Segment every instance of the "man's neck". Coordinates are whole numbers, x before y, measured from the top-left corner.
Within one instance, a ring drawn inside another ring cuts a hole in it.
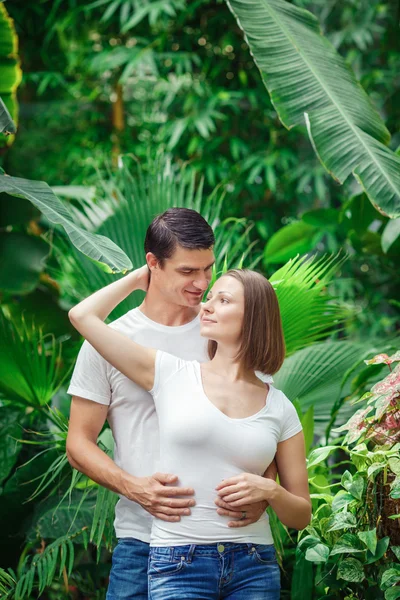
[[[192,307],[181,306],[167,301],[157,293],[153,293],[151,288],[147,293],[143,303],[139,306],[139,310],[147,317],[153,321],[162,325],[174,327],[184,325],[195,319],[200,310],[200,306]]]

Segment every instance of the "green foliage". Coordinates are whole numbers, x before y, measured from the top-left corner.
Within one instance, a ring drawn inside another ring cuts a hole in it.
[[[382,212],[393,218],[400,217],[400,158],[386,146],[390,139],[390,135],[381,118],[341,56],[322,34],[318,21],[310,12],[298,8],[282,0],[261,0],[247,4],[238,0],[229,0],[228,4],[245,33],[251,52],[259,68],[274,105],[283,124],[289,128],[306,122],[311,141],[323,165],[336,180],[342,183],[352,172],[365,190],[373,204]],[[285,76],[282,77],[282,61],[285,65]]]
[[[326,257],[305,259],[297,258],[288,261],[283,267],[272,274],[269,279],[276,291],[279,300],[281,315],[285,337],[286,355],[291,355],[296,351],[327,337],[333,330],[337,330],[347,315],[347,313],[327,291],[327,287],[343,263],[343,259],[328,256]]]
[[[69,373],[69,369],[62,363],[62,344],[56,341],[53,336],[44,336],[41,331],[33,327],[29,328],[22,322],[20,330],[15,325],[5,317],[2,311],[0,311],[0,392],[5,399],[15,401],[20,404],[24,404],[31,407],[40,408],[51,400]]]
[[[78,536],[82,536],[83,544],[87,547],[88,539],[86,528],[69,535],[65,535],[50,544],[39,554],[35,556],[28,555],[21,564],[16,575],[12,570],[8,572],[0,568],[0,584],[5,598],[11,598],[14,600],[23,600],[31,595],[33,589],[37,589],[40,596],[46,587],[51,585],[54,578],[63,576],[67,581],[72,572],[75,554],[73,542]]]
[[[0,175],[0,192],[5,192],[13,196],[21,197],[30,201],[40,210],[51,223],[62,225],[74,245],[82,252],[95,261],[108,272],[125,271],[131,268],[131,264],[124,253],[114,244],[110,240],[83,230],[74,221],[68,209],[55,195],[46,182],[36,181],[31,181],[4,175]]]
[[[363,367],[360,360],[379,352],[392,353],[398,318],[398,219],[391,220],[377,211],[352,177],[339,187],[315,156],[304,127],[282,128],[240,29],[222,0],[127,2],[123,0],[43,0],[38,3],[6,3],[20,37],[24,76],[19,92],[21,115],[17,141],[2,157],[16,192],[19,178],[48,181],[53,192],[41,188],[54,208],[79,230],[83,252],[90,235],[99,233],[115,242],[137,267],[143,263],[143,232],[154,214],[173,204],[198,207],[216,229],[218,270],[244,263],[270,273],[279,293],[289,355],[274,382],[290,396],[301,416],[308,450],[315,519],[302,548],[296,550],[293,535],[270,514],[276,546],[284,568],[282,597],[297,599],[398,598],[397,573],[400,543],[392,541],[385,553],[384,502],[398,502],[399,485],[389,480],[398,469],[398,457],[385,457],[369,446],[357,454],[340,448],[332,428],[349,419],[357,407],[350,403],[381,378],[382,365]],[[33,200],[0,194],[0,238],[5,258],[0,268],[5,319],[2,343],[0,453],[2,532],[7,544],[3,562],[16,570],[1,572],[0,593],[31,585],[34,598],[45,581],[48,598],[67,597],[68,581],[85,597],[103,598],[109,567],[108,549],[113,545],[112,516],[115,497],[69,467],[65,454],[68,402],[62,380],[77,352],[65,311],[74,301],[119,276],[104,273],[72,245],[63,228],[35,208]],[[391,161],[397,166],[399,156],[378,143],[383,155],[377,160],[372,124],[383,141],[387,130],[394,132],[391,150],[399,144],[400,115],[398,30],[394,4],[384,0],[329,2],[264,0],[261,11],[253,10],[242,23],[260,67],[274,59],[270,53],[265,58],[261,43],[283,48],[282,28],[275,39],[264,35],[267,23],[259,16],[272,7],[285,7],[288,26],[301,35],[297,50],[286,44],[287,59],[272,76],[277,85],[272,92],[276,108],[305,123],[303,112],[308,111],[311,133],[324,164],[343,179],[361,162],[362,183],[375,193],[370,177],[377,165],[388,169],[379,176],[387,184]],[[31,564],[67,534],[72,539],[75,564],[70,578],[62,565],[65,556],[58,551],[54,576],[46,581]],[[321,83],[299,89],[298,77],[310,83],[310,73],[300,61],[306,56],[313,60],[320,46],[329,51],[319,58]],[[332,91],[337,106],[344,106],[348,121],[339,129],[337,113],[329,123],[320,116],[334,109],[325,92]],[[318,252],[336,254],[341,250],[348,260],[308,259]],[[372,489],[372,508],[359,520],[361,505]],[[379,111],[379,118],[357,83],[353,97],[354,80],[348,65]],[[325,38],[316,33],[315,19],[297,9],[312,10],[322,27]],[[107,428],[98,442],[103,450],[112,451]],[[364,148],[368,147],[373,166],[365,173]],[[140,295],[121,306],[121,313],[136,305]],[[148,159],[168,152],[168,160],[162,164]],[[335,63],[328,80],[325,57]],[[255,41],[248,30],[249,22],[261,36]],[[126,154],[136,157],[140,170],[129,164]],[[338,68],[347,80],[336,87]],[[32,248],[43,248],[42,265]],[[375,558],[383,550],[383,557],[368,564],[368,552]],[[293,14],[301,14],[306,21],[294,23]],[[354,109],[358,97],[366,110]],[[1,115],[1,123],[9,128],[9,119]],[[319,37],[314,48],[305,42]],[[287,92],[295,92],[289,107]],[[286,85],[285,68],[292,73]],[[382,199],[391,208],[388,193]]]
[[[318,591],[324,590],[336,598],[347,598],[350,593],[362,598],[367,589],[378,598],[396,597],[396,585],[400,580],[400,569],[398,565],[400,538],[396,505],[398,481],[400,476],[399,444],[394,438],[378,436],[380,426],[379,421],[371,424],[370,428],[376,431],[375,435],[369,436],[375,443],[359,441],[356,446],[351,446],[360,436],[346,437],[344,441],[350,445],[335,445],[315,449],[309,454],[308,465],[314,510],[311,524],[306,529],[295,551],[300,563],[302,559],[319,565],[318,578],[315,584]],[[331,455],[340,456],[341,464],[346,463],[348,467],[341,476],[335,475],[324,464]],[[394,409],[398,411],[399,405],[398,392],[392,378],[391,382],[384,380],[374,386],[376,393],[381,387],[387,391],[392,384],[392,397]],[[387,362],[391,360],[387,355],[379,355],[366,363]],[[349,458],[343,461],[343,453]],[[341,429],[350,429],[348,424]]]
[[[100,179],[100,195],[97,203],[80,200],[79,207],[73,208],[75,221],[81,223],[86,228],[114,242],[126,253],[135,269],[144,264],[144,253],[143,244],[147,228],[154,217],[171,206],[192,208],[200,212],[214,229],[216,239],[215,254],[220,266],[227,260],[227,267],[235,267],[244,258],[250,267],[259,261],[252,256],[253,243],[249,240],[250,225],[245,219],[233,218],[221,220],[221,211],[224,199],[224,192],[217,187],[209,197],[203,195],[203,183],[196,184],[196,174],[190,169],[178,169],[166,155],[143,167],[136,165],[127,157],[121,157],[118,171],[107,179]],[[55,239],[58,260],[60,267],[53,272],[69,302],[75,302],[117,278],[101,271],[92,262],[59,239]],[[114,310],[110,317],[117,318],[141,302],[141,294],[134,294],[129,297]]]
[[[0,3],[0,37],[1,41],[0,50],[0,148],[13,142],[14,136],[9,134],[15,134],[16,128],[14,121],[17,117],[18,107],[16,97],[16,90],[21,80],[22,74],[20,67],[18,55],[18,42],[13,21],[8,15],[4,4]]]

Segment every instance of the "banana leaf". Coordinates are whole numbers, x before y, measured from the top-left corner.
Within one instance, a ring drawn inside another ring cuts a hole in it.
[[[245,34],[246,40],[280,119],[287,129],[306,123],[310,139],[321,162],[328,172],[341,184],[352,173],[365,191],[373,205],[382,213],[392,218],[400,217],[400,157],[387,147],[390,140],[390,135],[383,121],[352,71],[330,42],[323,36],[320,26],[314,15],[283,0],[225,0]]]

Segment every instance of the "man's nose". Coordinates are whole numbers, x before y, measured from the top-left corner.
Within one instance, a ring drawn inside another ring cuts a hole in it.
[[[206,290],[209,284],[209,281],[205,275],[201,276],[199,274],[198,278],[193,281],[193,285],[197,288],[204,291]]]

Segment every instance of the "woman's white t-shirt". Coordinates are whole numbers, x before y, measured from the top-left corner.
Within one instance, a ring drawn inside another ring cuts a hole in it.
[[[159,422],[160,438],[160,472],[179,473],[179,485],[194,488],[196,504],[191,510],[191,515],[182,517],[179,522],[167,522],[154,518],[150,542],[152,546],[174,546],[194,543],[201,544],[217,542],[249,542],[265,544],[273,543],[268,516],[266,512],[256,523],[237,529],[228,527],[229,518],[218,515],[214,501],[217,495],[215,488],[222,480],[247,472],[262,476],[274,457],[279,443],[300,432],[302,427],[294,406],[282,392],[270,385],[265,406],[257,413],[247,418],[233,419],[221,412],[207,397],[203,388],[199,361],[188,361],[158,350],[156,357],[155,380],[151,393],[154,399]]]

